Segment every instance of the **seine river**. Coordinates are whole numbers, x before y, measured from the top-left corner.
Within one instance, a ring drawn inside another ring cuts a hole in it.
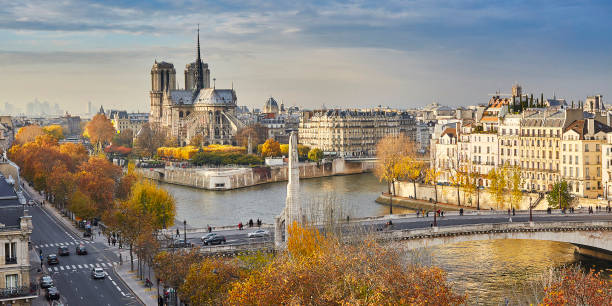
[[[611,264],[576,258],[571,245],[562,243],[541,241],[517,240],[496,240],[488,241],[468,242],[430,248],[413,255],[421,262],[442,267],[457,289],[468,294],[470,304],[503,305],[507,297],[512,305],[516,303],[516,297],[524,295],[518,291],[553,267],[577,263],[602,269],[609,278]],[[209,191],[167,184],[161,185],[174,195],[177,200],[177,220],[186,220],[192,227],[204,227],[208,225],[231,225],[259,218],[265,223],[273,223],[273,217],[281,212],[284,205],[286,193],[286,183],[275,183],[228,191]],[[343,216],[359,217],[376,216],[388,214],[389,208],[375,203],[374,200],[380,192],[386,190],[386,185],[379,182],[371,173],[304,180],[300,181],[302,200],[317,205],[330,201],[336,207],[341,207]],[[411,211],[404,209],[394,208],[394,213],[407,213]]]

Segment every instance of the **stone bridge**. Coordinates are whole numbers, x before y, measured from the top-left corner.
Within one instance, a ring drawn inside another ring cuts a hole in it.
[[[598,220],[600,221],[569,221],[510,223],[502,223],[467,225],[449,226],[436,228],[384,231],[377,233],[374,238],[379,241],[397,244],[397,246],[407,250],[468,241],[507,239],[525,239],[564,242],[576,245],[583,254],[593,256],[592,251],[601,252],[598,257],[603,259],[612,260],[612,221]]]

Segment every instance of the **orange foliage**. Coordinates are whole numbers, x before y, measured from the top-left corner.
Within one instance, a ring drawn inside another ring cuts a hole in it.
[[[25,126],[19,129],[16,135],[15,136],[15,144],[24,144],[28,142],[32,142],[35,141],[36,137],[43,135],[46,135],[44,131],[40,126],[36,125],[28,125],[30,126]]]
[[[391,249],[382,247],[373,242],[367,242],[361,245],[348,245],[340,243],[334,239],[325,238],[315,230],[302,228],[292,224],[287,245],[287,253],[278,254],[271,263],[262,269],[251,272],[248,278],[235,282],[227,297],[227,304],[236,305],[277,305],[281,304],[300,305],[431,305],[457,305],[465,302],[465,296],[457,295],[446,281],[445,273],[440,268],[406,265],[402,258],[402,254]]]
[[[545,295],[543,301],[543,305],[612,305],[612,283],[600,277],[599,273],[595,273],[591,270],[587,274],[576,268],[565,268],[559,271],[560,278],[545,288]]]
[[[92,143],[96,144],[96,148],[101,149],[102,145],[110,142],[115,134],[115,130],[110,120],[103,114],[98,114],[93,117],[91,121],[87,123],[83,135],[89,138]]]
[[[261,149],[262,156],[267,157],[273,157],[280,156],[281,154],[281,147],[279,143],[273,139],[269,138],[271,139],[266,140]]]

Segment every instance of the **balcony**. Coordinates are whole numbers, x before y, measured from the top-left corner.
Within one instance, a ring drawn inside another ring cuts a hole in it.
[[[17,264],[17,258],[15,257],[8,257],[10,258],[5,258],[5,264]]]
[[[4,303],[6,301],[10,301],[20,299],[24,299],[35,298],[37,297],[36,290],[36,284],[32,284],[31,286],[24,286],[9,288],[0,288],[0,301]]]

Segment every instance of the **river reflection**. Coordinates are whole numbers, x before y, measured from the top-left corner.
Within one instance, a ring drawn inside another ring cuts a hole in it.
[[[498,305],[504,305],[507,297],[513,305],[522,293],[521,289],[537,279],[551,268],[578,263],[586,267],[593,267],[602,271],[606,277],[610,277],[610,263],[595,261],[574,255],[574,248],[571,244],[547,241],[523,240],[486,240],[459,243],[429,248],[425,255],[429,259],[431,264],[439,266],[448,272],[448,278],[455,283],[457,289],[468,294],[469,304]]]
[[[177,200],[177,220],[186,220],[192,227],[204,227],[208,225],[230,225],[260,218],[265,223],[273,223],[273,218],[280,213],[285,204],[286,192],[286,182],[280,182],[227,191],[212,191],[162,183],[161,186],[170,192]],[[380,183],[373,174],[362,174],[308,179],[300,181],[301,198],[305,203],[319,201],[323,198],[332,198],[343,211],[343,215],[348,215],[352,217],[364,217],[388,214],[389,208],[374,201],[379,193],[387,188],[384,183]],[[406,209],[394,208],[394,213],[398,214],[412,212]]]

